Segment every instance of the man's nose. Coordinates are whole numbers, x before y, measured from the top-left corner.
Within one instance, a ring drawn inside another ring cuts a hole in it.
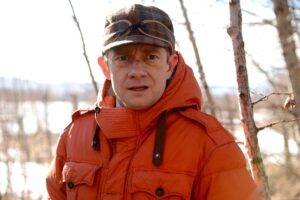
[[[147,74],[145,67],[143,67],[142,63],[139,61],[135,61],[137,62],[133,62],[129,68],[129,70],[128,74],[129,78],[142,78],[146,76]]]

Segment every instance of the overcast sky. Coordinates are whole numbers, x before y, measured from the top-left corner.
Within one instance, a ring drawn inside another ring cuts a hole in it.
[[[14,77],[48,83],[73,82],[90,82],[90,77],[83,54],[82,44],[78,30],[72,18],[72,13],[68,0],[0,0],[0,77]],[[201,60],[210,86],[219,87],[235,87],[235,70],[231,40],[226,31],[230,23],[229,18],[229,7],[226,1],[207,0],[201,1],[185,0],[186,5],[199,48]],[[133,2],[139,2],[143,1],[110,0],[73,0],[73,5],[83,32],[92,69],[96,79],[101,82],[103,77],[97,63],[97,58],[101,53],[101,38],[105,13]],[[279,49],[278,37],[274,27],[268,26],[244,26],[243,30],[246,50],[250,53],[267,69],[280,66],[282,59]],[[155,5],[166,11],[174,21],[176,39],[179,45],[177,49],[181,51],[187,62],[194,70],[196,77],[199,77],[196,66],[191,45],[185,28],[182,24],[184,21],[178,0],[173,2],[170,6],[170,0],[156,0]],[[260,0],[242,0],[242,7],[248,11],[256,13],[260,17],[256,17],[247,13],[243,12],[243,22],[260,22],[262,17],[270,19],[275,18],[272,9],[267,3],[262,4]],[[248,68],[251,86],[256,87],[265,81],[248,60]],[[144,1],[148,4],[153,1]]]

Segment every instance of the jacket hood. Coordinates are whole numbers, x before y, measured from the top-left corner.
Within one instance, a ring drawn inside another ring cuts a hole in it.
[[[183,57],[178,53],[179,60],[177,65],[175,74],[174,74],[170,83],[167,87],[165,92],[158,103],[153,106],[160,106],[164,110],[171,110],[176,108],[191,107],[196,108],[194,109],[201,110],[201,91],[197,82],[195,78],[192,70],[184,61]]]
[[[115,98],[109,94],[112,94],[110,80],[106,80],[103,86],[101,99],[98,95],[98,105],[101,109],[101,112],[97,115],[96,119],[101,128],[105,132],[109,132],[109,137],[120,137],[121,132],[125,134],[127,132],[126,136],[131,136],[136,135],[136,123],[138,123],[139,130],[147,129],[150,126],[154,126],[162,112],[169,111],[179,108],[184,108],[191,107],[197,110],[201,110],[201,92],[192,70],[189,66],[185,64],[183,57],[178,52],[178,63],[176,67],[176,71],[161,98],[152,106],[143,110],[133,110],[126,108],[114,108]],[[112,124],[114,125],[107,125]]]

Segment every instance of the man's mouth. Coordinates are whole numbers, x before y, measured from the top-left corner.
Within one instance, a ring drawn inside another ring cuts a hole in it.
[[[132,86],[134,87],[129,87],[129,90],[134,91],[143,91],[149,88],[147,87],[149,86]]]

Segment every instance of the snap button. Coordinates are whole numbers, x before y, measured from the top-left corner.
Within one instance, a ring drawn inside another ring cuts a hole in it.
[[[160,154],[158,153],[155,154],[155,158],[156,160],[160,159]]]
[[[74,188],[74,183],[70,181],[67,183],[68,188],[70,189]]]
[[[164,195],[164,189],[161,187],[160,187],[156,189],[155,192],[158,197],[160,197]]]
[[[95,112],[97,115],[100,111],[100,109],[97,105],[95,108]]]

